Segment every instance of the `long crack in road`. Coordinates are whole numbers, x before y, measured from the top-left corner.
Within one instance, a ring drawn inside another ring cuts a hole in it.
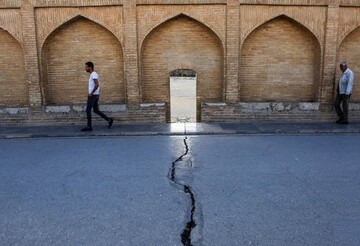
[[[169,177],[170,181],[182,190],[186,194],[190,197],[190,213],[187,217],[187,222],[181,234],[181,241],[184,246],[188,246],[192,245],[192,233],[193,229],[197,226],[197,222],[195,220],[195,215],[197,208],[197,204],[196,200],[195,195],[190,185],[189,174],[190,169],[192,169],[193,165],[191,159],[185,159],[189,152],[189,146],[187,142],[188,138],[187,139],[186,135],[183,141],[185,148],[185,152],[181,155],[173,162],[170,170]]]

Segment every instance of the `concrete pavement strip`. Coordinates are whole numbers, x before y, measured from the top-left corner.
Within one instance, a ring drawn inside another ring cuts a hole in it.
[[[268,134],[274,135],[319,134],[360,134],[360,123],[351,123],[348,125],[339,125],[332,123],[286,123],[282,122],[278,123],[274,122],[218,122],[216,123],[176,123],[172,124],[160,123],[153,123],[119,124],[108,130],[105,125],[95,125],[93,132],[80,132],[81,126],[75,125],[53,125],[49,126],[45,125],[34,125],[0,126],[0,139],[31,138],[64,137],[100,137],[123,136],[151,136],[162,135],[167,136],[190,135],[232,135],[236,134],[241,135]]]

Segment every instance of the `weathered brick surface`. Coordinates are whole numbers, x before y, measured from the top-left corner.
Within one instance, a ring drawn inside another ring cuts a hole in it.
[[[340,74],[338,63],[342,60],[347,60],[356,77],[360,77],[360,43],[360,2],[355,0],[117,0],[0,0],[0,83],[9,86],[0,92],[0,122],[41,121],[84,121],[84,112],[76,109],[84,107],[88,75],[84,70],[84,61],[94,60],[101,82],[101,103],[126,107],[123,111],[113,112],[117,119],[125,121],[165,121],[170,109],[169,72],[181,68],[191,69],[197,71],[198,87],[198,118],[205,121],[218,120],[234,120],[250,118],[264,120],[278,119],[289,120],[331,120],[337,115],[331,110],[335,92],[336,82]],[[356,79],[352,100],[354,104],[350,117],[360,120],[360,110],[355,102],[360,102],[360,90]],[[257,110],[255,102],[261,102],[268,106],[265,111]],[[224,103],[219,106],[208,106],[208,101]],[[313,110],[303,110],[309,106]],[[310,101],[315,104],[303,104]],[[154,103],[151,107],[145,103]]]
[[[42,54],[43,82],[45,89],[45,100],[47,104],[74,104],[86,101],[88,79],[88,75],[84,69],[84,63],[88,61],[93,61],[95,65],[95,70],[99,75],[101,99],[102,103],[115,103],[124,102],[125,96],[125,88],[123,80],[123,62],[121,45],[114,35],[99,25],[84,18],[78,18],[66,24],[52,34],[44,45]]]
[[[1,28],[9,32],[14,38],[20,42],[22,42],[22,37],[21,18],[20,9],[12,8],[8,8],[10,9],[0,9],[0,28]]]
[[[346,60],[348,63],[349,68],[357,75],[355,83],[356,83],[353,89],[353,92],[351,97],[351,101],[355,101],[359,102],[360,100],[360,86],[357,86],[360,76],[360,48],[359,44],[360,36],[360,28],[357,28],[347,36],[345,40],[344,39],[339,49],[337,66],[341,61]],[[337,81],[340,76],[340,70],[338,67],[337,71],[337,75],[336,77]]]
[[[223,51],[220,41],[213,32],[199,23],[187,17],[184,16],[175,18],[167,22],[155,29],[148,37],[143,44],[141,61],[142,69],[142,98],[144,102],[164,102],[169,103],[169,75],[173,70],[180,69],[193,69],[197,74],[197,94],[198,102],[205,101],[223,101]]]
[[[42,91],[40,83],[39,64],[38,59],[36,38],[35,15],[33,6],[27,4],[22,6],[21,11],[21,15],[22,19],[21,24],[22,24],[23,42],[23,46],[25,58],[26,77],[26,82],[29,88],[29,103],[31,107],[41,107],[43,100]]]
[[[239,46],[240,20],[240,14],[239,5],[237,0],[228,0],[227,7],[227,23],[233,23],[230,25],[226,25],[227,38],[226,45],[227,54],[226,57],[226,77],[227,79],[225,85],[225,102],[237,102],[239,99],[239,88],[238,84],[239,78],[239,57],[240,53]]]
[[[334,98],[334,86],[336,66],[337,39],[339,31],[339,5],[333,4],[328,6],[328,11],[326,25],[326,34],[324,48],[324,52],[322,66],[323,66],[322,81],[320,87],[320,95],[319,100],[322,104],[323,110],[327,111],[331,111]]]
[[[360,86],[356,86],[360,81],[360,45],[359,41],[360,35],[360,8],[341,8],[339,20],[340,26],[339,31],[338,48],[336,68],[336,80],[335,89],[336,89],[338,80],[341,72],[339,68],[339,63],[344,60],[348,62],[349,66],[355,74],[356,78],[355,84],[351,98],[351,101],[356,102],[360,102]]]
[[[315,37],[298,24],[285,17],[280,17],[261,26],[250,35],[244,43],[241,52],[240,89],[240,97],[241,101],[315,101],[318,90],[320,69],[320,48]]]
[[[135,107],[140,101],[140,93],[139,70],[138,66],[139,62],[138,56],[137,41],[137,25],[136,14],[137,16],[136,0],[127,0],[124,5],[124,31],[126,34],[124,37],[124,41],[125,55],[124,59],[125,67],[125,77],[127,92],[127,103]]]
[[[24,54],[21,46],[19,42],[5,30],[1,29],[0,30],[0,84],[2,85],[2,89],[0,91],[0,105],[8,106],[19,105],[27,105],[29,101],[28,98],[29,93],[28,90],[28,86],[26,82],[26,76],[24,58]]]
[[[276,5],[272,6],[266,5],[245,5],[240,5],[241,29],[241,43],[245,40],[248,35],[261,25],[279,16],[283,15],[288,17],[300,23],[319,40],[318,42],[322,45],[325,38],[325,26],[319,23],[326,23],[326,14],[327,8],[324,6],[296,6]],[[283,2],[289,4],[290,1]]]
[[[71,20],[80,16],[88,19],[102,26],[108,30],[116,36],[121,43],[123,42],[124,31],[123,30],[123,15],[122,6],[99,6],[97,7],[64,7],[42,8],[36,8],[35,10],[37,30],[37,37],[39,52],[41,52],[41,49],[46,40],[52,32],[65,23]]]
[[[226,5],[215,4],[213,5],[185,5],[165,4],[163,5],[140,5],[137,7],[138,11],[137,17],[138,27],[138,31],[139,45],[141,45],[148,34],[156,27],[166,21],[181,14],[188,16],[200,22],[205,25],[213,31],[218,36],[221,41],[225,44],[226,31]]]
[[[279,121],[334,121],[338,118],[335,113],[329,113],[325,111],[318,110],[318,107],[310,107],[310,109],[306,109],[306,106],[302,103],[284,103],[282,107],[280,107],[274,103],[265,103],[266,105],[253,106],[252,103],[225,104],[221,105],[209,105],[205,103],[202,106],[202,121],[223,121],[224,118],[230,121],[255,121],[259,120],[262,121],[266,120]],[[352,103],[350,108],[349,117],[352,121],[360,121],[360,114],[358,113],[360,106],[357,102],[357,104]]]

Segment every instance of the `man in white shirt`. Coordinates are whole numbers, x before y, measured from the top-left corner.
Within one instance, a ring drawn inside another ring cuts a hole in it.
[[[87,116],[87,127],[86,127],[80,130],[83,131],[92,131],[92,125],[91,110],[93,109],[94,112],[100,116],[105,120],[108,122],[108,128],[112,128],[111,127],[113,123],[113,118],[110,118],[100,111],[98,102],[99,100],[99,93],[100,89],[99,84],[98,75],[94,70],[94,66],[93,62],[90,61],[85,63],[85,70],[90,74],[88,88],[88,97],[86,110]]]
[[[346,62],[341,62],[340,64],[340,68],[342,72],[341,76],[340,76],[338,85],[337,90],[337,96],[335,100],[334,105],[336,111],[339,118],[336,122],[336,123],[341,124],[348,124],[348,108],[352,91],[354,79],[354,75],[352,71],[348,68],[348,66]],[[341,109],[341,105],[342,103],[342,107]]]

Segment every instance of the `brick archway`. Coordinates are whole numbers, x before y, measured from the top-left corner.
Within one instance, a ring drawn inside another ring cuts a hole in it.
[[[345,60],[349,63],[349,68],[354,72],[355,76],[360,74],[360,46],[359,42],[360,36],[360,27],[358,27],[346,36],[343,40],[339,48],[337,63],[336,72],[336,84],[341,72],[338,65],[341,61]],[[359,86],[354,85],[351,100],[355,102],[360,102],[360,90]]]
[[[200,114],[201,101],[216,101],[218,102],[223,100],[223,69],[224,65],[223,52],[221,42],[215,33],[208,28],[197,21],[184,15],[181,15],[167,21],[156,28],[145,38],[141,51],[141,74],[142,102],[165,102],[168,106],[169,102],[169,76],[172,71],[176,69],[191,69],[197,72],[197,84],[199,88],[197,92],[198,104],[198,114]]]
[[[240,101],[318,101],[320,73],[321,49],[316,37],[308,30],[303,26],[295,21],[285,16],[280,16],[260,26],[251,33],[244,42],[242,47],[241,54],[240,81]]]
[[[110,31],[98,24],[84,17],[77,17],[66,23],[58,28],[48,37],[43,46],[41,54],[41,58],[42,80],[45,91],[45,100],[47,104],[70,104],[83,103],[85,99],[84,94],[86,94],[88,76],[84,70],[84,63],[91,60],[95,63],[95,70],[99,73],[101,88],[102,102],[107,103],[120,103],[125,102],[126,93],[125,89],[123,65],[123,54],[120,42]]]
[[[22,48],[19,42],[7,31],[1,28],[0,29],[0,58],[0,83],[6,89],[0,90],[0,105],[13,106],[20,106],[29,105],[29,92],[27,80],[26,76],[25,63],[24,53]]]

